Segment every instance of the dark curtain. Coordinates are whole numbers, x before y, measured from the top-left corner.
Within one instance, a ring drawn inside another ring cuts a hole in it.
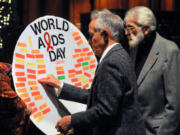
[[[26,25],[33,21],[37,18],[46,15],[52,15],[62,17],[68,20],[69,18],[69,0],[17,0],[18,11],[20,18],[21,24]]]

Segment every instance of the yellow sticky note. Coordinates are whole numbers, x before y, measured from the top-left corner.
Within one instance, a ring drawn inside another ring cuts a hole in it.
[[[32,42],[32,38],[33,37],[29,36],[29,44],[31,49],[33,47]]]
[[[36,64],[31,62],[27,62],[27,66],[30,67],[36,68]]]
[[[39,123],[44,119],[44,115],[42,115],[36,119],[36,122]]]
[[[29,50],[24,48],[20,48],[19,52],[20,51],[22,53],[26,53],[26,55],[29,51]]]
[[[77,78],[81,81],[85,79],[87,77],[83,76],[81,76]]]
[[[18,63],[25,64],[25,60],[17,58],[14,60]]]
[[[44,60],[45,59],[36,59],[36,63],[45,63]]]
[[[95,71],[90,72],[93,74],[91,75],[95,75]]]
[[[89,81],[90,80],[87,79],[83,80],[83,84],[89,83]]]

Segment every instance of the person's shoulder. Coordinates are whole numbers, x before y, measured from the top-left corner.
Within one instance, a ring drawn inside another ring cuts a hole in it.
[[[177,44],[173,41],[166,38],[162,36],[157,33],[157,39],[159,40],[159,44],[161,47],[162,48],[163,48],[168,51],[178,51],[179,49]]]
[[[111,52],[111,57],[117,58],[115,57],[120,57],[121,60],[121,57],[125,57],[129,59],[129,56],[127,52],[122,46],[119,42],[117,45],[112,48],[110,52]]]
[[[110,65],[115,68],[120,69],[124,71],[125,69],[129,69],[129,67],[132,68],[133,64],[132,66],[132,61],[129,55],[126,51],[121,45],[122,44],[116,44],[118,45],[114,46],[108,56],[104,59],[102,63],[106,65]]]
[[[123,48],[121,44],[119,44],[118,43],[117,48],[120,48],[116,50],[118,51],[115,51],[112,55],[113,58],[116,59],[117,62],[115,62],[120,64],[123,63],[127,63],[131,62],[131,59],[127,51]]]
[[[168,39],[161,36],[162,35],[157,34],[157,36],[158,42],[156,42],[157,44],[155,45],[158,45],[158,49],[160,49],[158,51],[160,52],[160,56],[164,58],[166,60],[167,60],[174,57],[174,56],[179,55],[180,51],[176,43]]]

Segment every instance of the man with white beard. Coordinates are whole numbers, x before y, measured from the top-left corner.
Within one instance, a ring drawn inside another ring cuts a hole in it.
[[[180,52],[177,45],[173,42],[162,37],[156,31],[156,19],[153,13],[148,7],[139,6],[131,9],[127,12],[124,19],[125,23],[125,33],[127,37],[130,48],[130,54],[134,62],[137,77],[138,93],[138,99],[140,106],[141,111],[144,121],[147,135],[180,135],[180,132],[178,132],[178,128],[180,120],[180,65]]]

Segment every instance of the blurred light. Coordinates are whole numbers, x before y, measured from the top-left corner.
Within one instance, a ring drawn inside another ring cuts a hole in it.
[[[12,12],[13,14],[12,7],[12,0],[0,0],[0,32],[5,28],[10,25],[11,17]],[[3,48],[3,40],[1,36],[0,39],[0,48]]]

